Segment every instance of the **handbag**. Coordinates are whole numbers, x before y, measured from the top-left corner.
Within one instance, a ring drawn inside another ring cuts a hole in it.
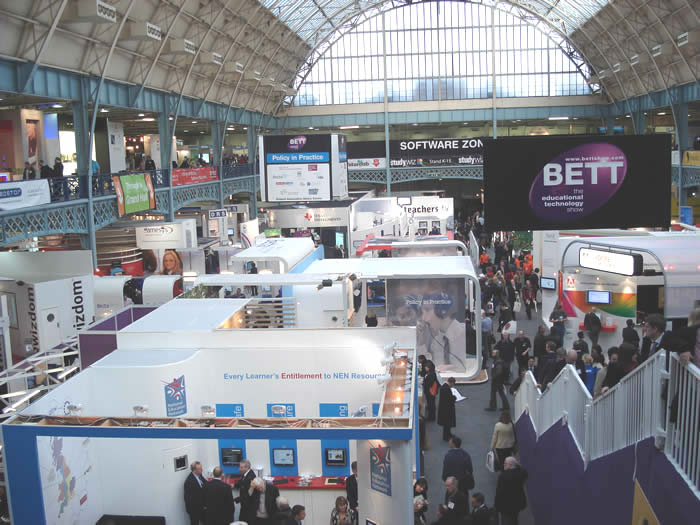
[[[495,454],[493,450],[491,450],[487,453],[486,462],[486,467],[490,472],[494,473],[496,472],[495,463]]]
[[[474,477],[472,472],[468,471],[466,471],[463,480],[464,484],[464,488],[468,490],[473,490],[475,487],[475,482]]]
[[[542,301],[542,293],[541,289],[538,289],[536,292],[535,296],[536,298],[536,303],[541,303]]]
[[[513,308],[513,312],[516,313],[520,312],[522,307],[520,296],[518,295],[515,302],[514,303]]]
[[[434,398],[437,394],[438,390],[438,382],[436,381],[434,381],[429,388],[430,395]]]

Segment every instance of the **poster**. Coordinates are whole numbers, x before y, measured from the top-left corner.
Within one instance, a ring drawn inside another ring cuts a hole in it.
[[[275,164],[267,166],[268,182],[268,189],[267,200],[271,202],[284,201],[331,201],[330,188],[330,164]]]
[[[27,145],[27,161],[31,164],[35,162],[39,159],[39,121],[27,119],[25,122],[26,127]]]
[[[463,279],[451,278],[447,279],[393,279],[387,281],[387,326],[417,326],[417,355],[424,354],[426,358],[433,361],[439,372],[464,372],[466,367],[465,287]]]
[[[182,169],[172,169],[172,185],[176,186],[200,183],[205,182],[209,182],[218,180],[217,169],[216,167],[200,167],[202,168]]]
[[[45,179],[41,180],[31,180],[25,181],[7,182],[0,184],[0,211],[3,211],[47,204],[51,202],[48,180]]]
[[[390,446],[383,447],[379,446],[370,448],[370,475],[371,489],[390,497],[392,496],[391,483],[391,469]]]
[[[150,173],[137,173],[126,175],[115,175],[112,177],[116,193],[119,216],[147,210],[154,209],[156,205],[155,198],[155,193]]]
[[[164,388],[166,408],[166,416],[171,417],[180,416],[186,414],[187,410],[185,382],[184,374],[178,378],[173,378],[172,382],[165,382]]]
[[[597,228],[670,227],[671,167],[670,161],[671,141],[670,135],[644,135],[640,136],[581,136],[511,137],[486,141],[484,172],[484,200],[486,225],[489,231],[512,231]]]
[[[182,255],[177,250],[171,249],[164,249],[146,249],[142,250],[142,257],[144,277],[152,275],[182,275],[183,269]]]

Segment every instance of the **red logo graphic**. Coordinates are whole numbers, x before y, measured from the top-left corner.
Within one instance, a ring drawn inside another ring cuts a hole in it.
[[[374,166],[377,167],[378,167],[380,163],[379,159],[374,159],[373,162]]]
[[[304,215],[304,218],[308,220],[308,221],[312,221],[314,217],[313,218],[313,214],[310,211],[306,211],[308,212]]]

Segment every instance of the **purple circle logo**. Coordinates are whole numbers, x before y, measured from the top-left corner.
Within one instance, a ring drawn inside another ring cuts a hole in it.
[[[306,145],[307,139],[305,136],[296,136],[289,139],[288,146],[289,151],[298,151],[302,149]]]
[[[628,163],[625,154],[616,146],[604,142],[580,145],[560,154],[545,165],[538,174],[530,189],[529,202],[533,213],[542,219],[554,221],[572,221],[589,215],[599,209],[615,195],[622,185],[627,172]]]

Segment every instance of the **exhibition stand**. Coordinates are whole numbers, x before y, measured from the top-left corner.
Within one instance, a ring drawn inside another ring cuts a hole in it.
[[[235,253],[231,258],[226,270],[236,273],[248,273],[250,269],[250,263],[255,263],[258,273],[269,273],[276,274],[298,272],[302,271],[314,261],[323,258],[323,250],[316,248],[311,238],[286,238],[262,239],[249,248]],[[225,271],[222,266],[221,271]]]
[[[311,274],[338,273],[356,276],[360,291],[356,319],[364,320],[370,309],[375,311],[379,324],[385,326],[417,326],[417,352],[432,360],[444,377],[447,373],[461,383],[477,376],[481,369],[481,303],[479,282],[470,257],[428,256],[423,257],[327,259],[312,263],[305,272]]]
[[[143,278],[133,277],[129,275],[94,277],[93,283],[94,289],[95,313],[98,319],[108,316],[131,304],[151,306],[159,306],[173,299],[183,292],[183,279],[181,275],[153,275]]]
[[[364,243],[357,250],[357,257],[378,257],[381,252],[387,252],[381,256],[396,257],[445,256],[468,256],[468,248],[463,242],[454,240],[452,232],[449,232],[445,235],[434,235],[416,238],[411,240],[402,238],[390,237],[375,237],[371,235],[366,238]]]
[[[359,461],[360,522],[411,523],[413,467],[417,464],[417,430],[415,329],[401,328],[248,331],[246,337],[231,337],[229,327],[247,306],[247,299],[177,299],[126,325],[116,335],[116,349],[2,425],[11,516],[14,523],[96,522],[102,515],[163,516],[167,523],[187,524],[182,489],[191,461],[201,461],[207,476],[219,464],[232,479],[239,475],[238,462],[248,457],[256,474],[278,485],[291,504],[305,504],[308,524],[327,524],[336,497],[345,493],[344,486],[327,480],[350,474],[350,462]],[[119,316],[105,320],[118,328]],[[27,490],[41,498],[26,498]]]
[[[696,264],[700,257],[700,235],[696,232],[657,232],[610,230],[601,231],[543,232],[535,236],[535,249],[542,261],[541,285],[543,290],[543,317],[546,323],[556,303],[560,301],[568,318],[565,345],[572,345],[576,338],[576,332],[584,329],[583,322],[585,315],[595,307],[602,324],[599,343],[605,348],[619,344],[627,320],[633,320],[639,331],[647,315],[654,313],[662,314],[670,322],[678,321],[683,324],[700,299],[700,277]]]

